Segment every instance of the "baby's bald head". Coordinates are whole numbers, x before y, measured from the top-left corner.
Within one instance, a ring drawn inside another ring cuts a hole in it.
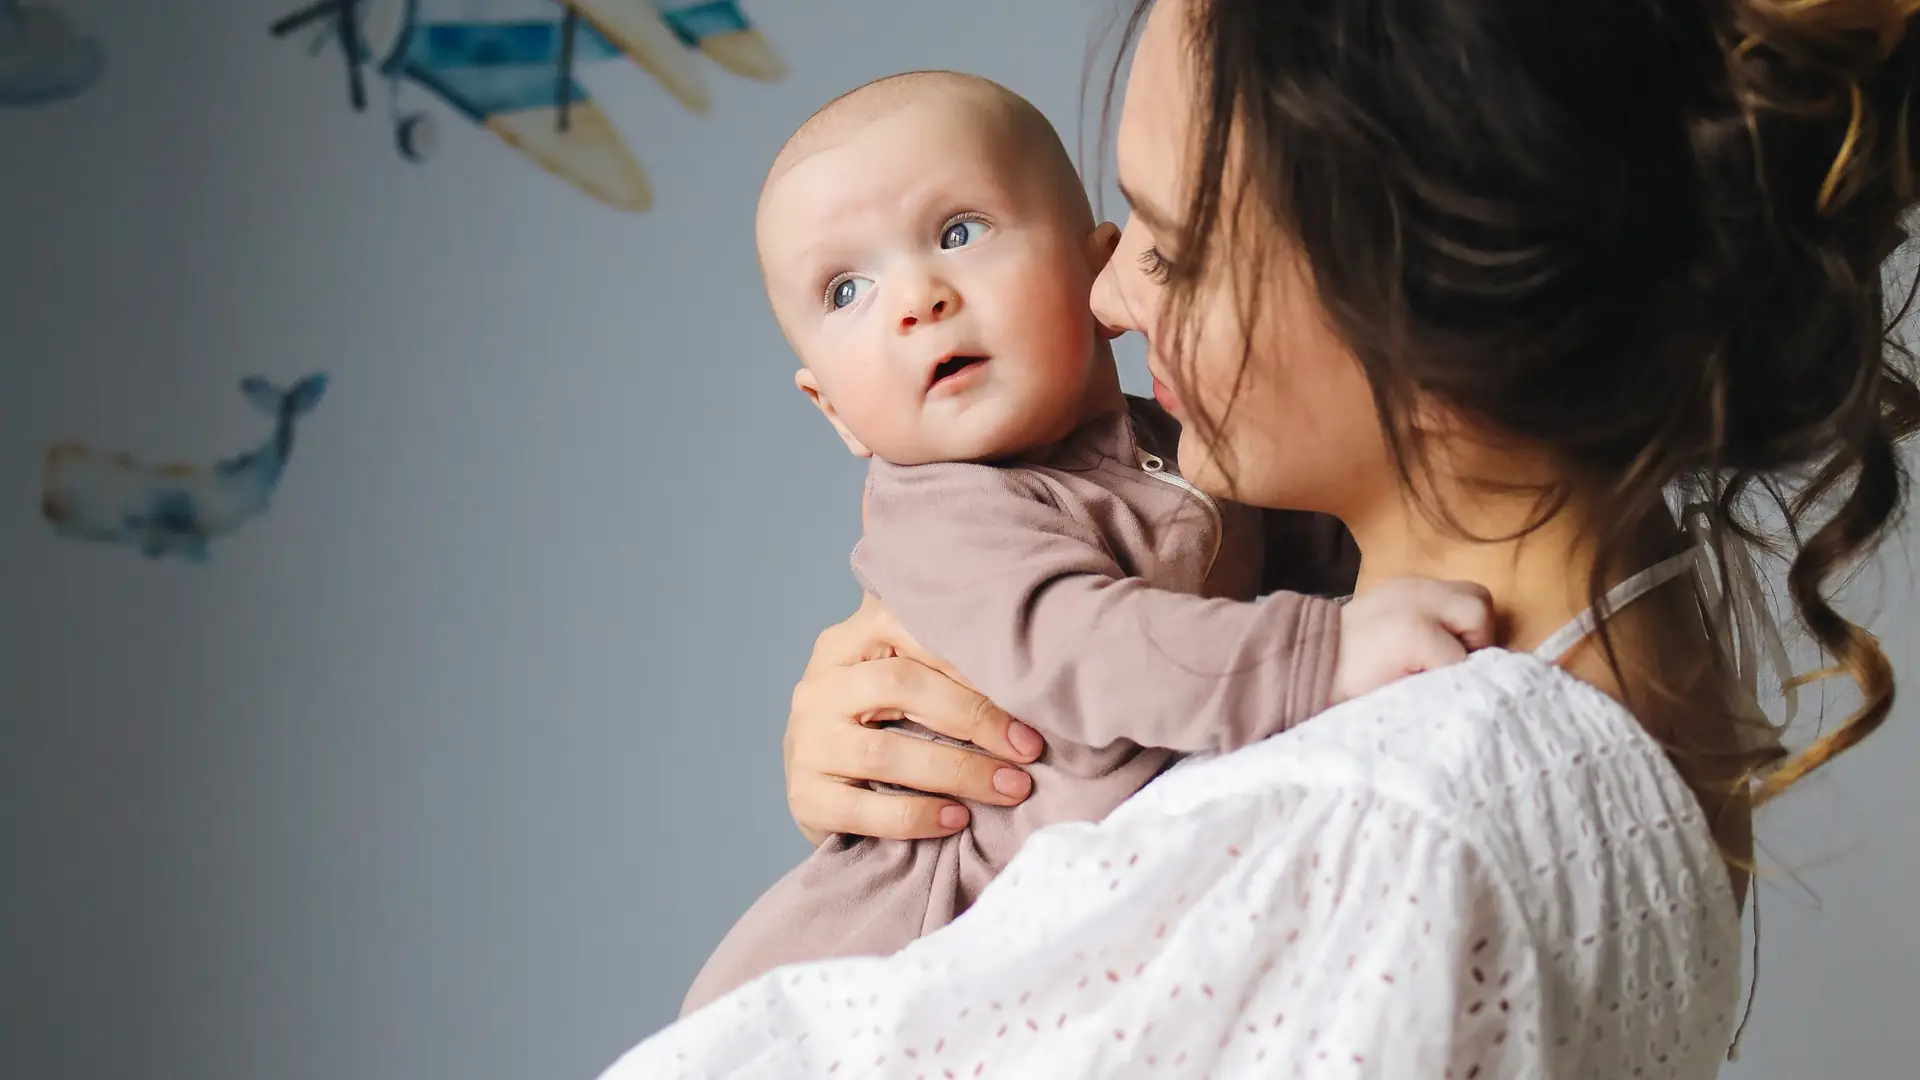
[[[764,212],[767,194],[789,171],[815,155],[845,142],[873,124],[909,108],[927,106],[948,109],[968,117],[1009,151],[1007,160],[1018,163],[1057,205],[1058,212],[1072,215],[1072,225],[1093,228],[1093,214],[1075,166],[1054,127],[1035,106],[1006,87],[983,77],[943,70],[904,72],[869,82],[826,103],[793,133],[776,156],[761,190],[761,207]]]

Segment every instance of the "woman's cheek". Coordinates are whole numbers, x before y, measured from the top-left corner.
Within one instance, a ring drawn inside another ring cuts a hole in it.
[[[1217,310],[1208,310],[1206,318],[1200,320],[1187,345],[1191,359],[1183,376],[1190,384],[1191,404],[1218,422],[1232,409],[1238,418],[1240,398],[1248,388],[1243,385],[1243,374],[1252,376],[1251,359],[1246,353],[1244,335],[1234,326],[1224,325]]]

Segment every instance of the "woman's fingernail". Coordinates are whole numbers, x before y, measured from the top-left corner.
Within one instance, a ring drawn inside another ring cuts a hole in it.
[[[1031,791],[1031,778],[1023,772],[1012,768],[1001,768],[994,773],[992,780],[994,788],[1002,794],[1011,798],[1022,798]]]
[[[1037,731],[1018,721],[1011,721],[1008,730],[1008,739],[1015,749],[1029,757],[1037,757],[1042,751],[1044,743]]]
[[[956,829],[964,827],[967,823],[969,816],[968,811],[963,807],[956,805],[948,805],[939,810],[938,819],[941,827],[949,829]]]

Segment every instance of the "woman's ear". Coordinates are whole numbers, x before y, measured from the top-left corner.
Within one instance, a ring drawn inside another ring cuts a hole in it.
[[[1097,276],[1102,272],[1116,250],[1120,240],[1120,228],[1112,222],[1103,222],[1097,226],[1089,236],[1087,248],[1088,264],[1090,271]]]
[[[803,366],[795,374],[795,384],[809,399],[828,421],[853,455],[862,458],[872,458],[872,453],[844,424],[831,403],[824,395],[813,372]]]

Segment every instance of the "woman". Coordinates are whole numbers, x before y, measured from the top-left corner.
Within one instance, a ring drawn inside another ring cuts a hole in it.
[[[1827,581],[1876,546],[1903,497],[1896,441],[1915,429],[1920,392],[1889,358],[1880,277],[1914,197],[1910,101],[1920,82],[1914,0],[1164,0],[1141,8],[1116,157],[1133,216],[1092,300],[1108,327],[1145,334],[1158,395],[1183,417],[1182,472],[1209,492],[1340,519],[1362,554],[1355,588],[1401,573],[1472,579],[1490,587],[1506,625],[1502,647],[1381,690],[1245,752],[1179,765],[1100,824],[1043,832],[965,918],[895,957],[779,971],[644,1045],[618,1067],[889,1075],[916,1062],[997,1075],[1711,1076],[1733,1035],[1751,810],[1870,733],[1888,714],[1893,675],[1873,639],[1829,606]],[[871,602],[821,640],[796,694],[786,742],[791,806],[806,835],[944,836],[965,822],[961,802],[877,793],[867,779],[988,803],[1020,800],[1039,739],[942,672]],[[1721,594],[1738,584],[1757,491],[1797,478],[1789,586],[1799,617],[1865,696],[1860,710],[1797,755],[1788,755],[1741,685]],[[904,714],[983,749],[969,754],[863,726],[859,718]],[[1668,508],[1675,491],[1700,508],[1697,531]],[[1721,569],[1694,577],[1703,549]]]

